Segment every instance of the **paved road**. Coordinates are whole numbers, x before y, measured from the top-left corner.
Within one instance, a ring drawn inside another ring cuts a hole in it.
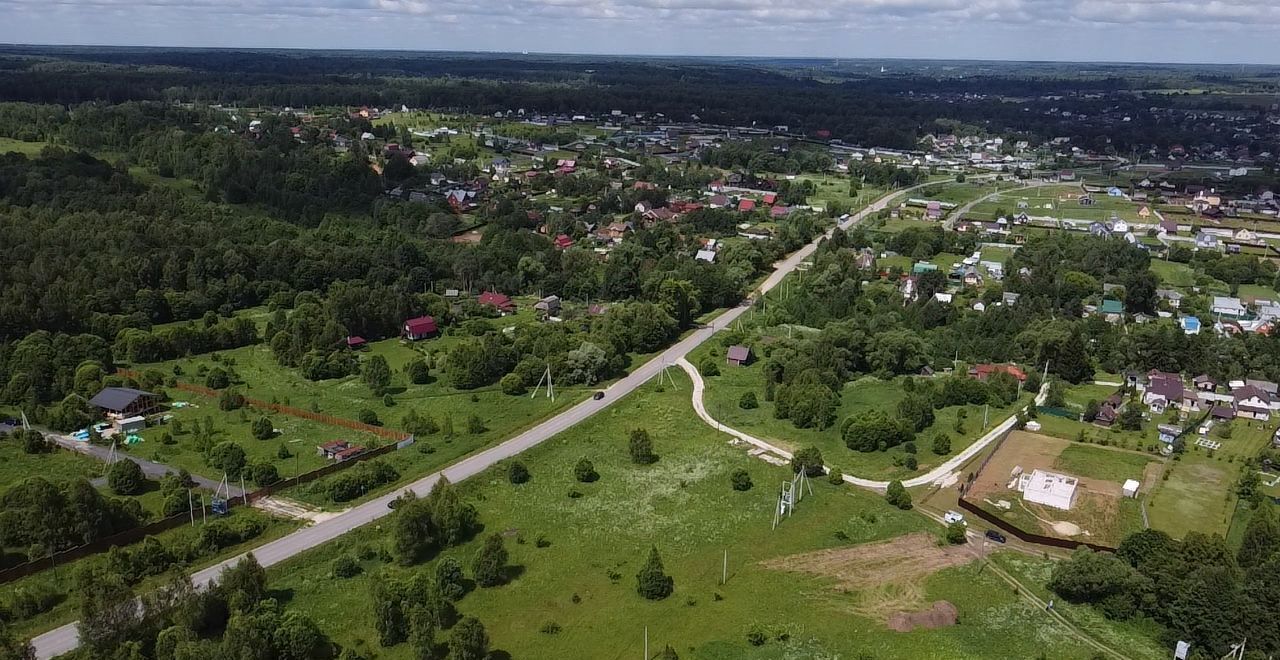
[[[410,484],[407,488],[422,496],[426,495],[442,475],[455,483],[475,475],[503,460],[513,457],[573,426],[616,402],[682,358],[713,335],[717,330],[728,327],[748,310],[749,306],[739,306],[726,311],[705,327],[699,328],[625,377],[609,386],[602,400],[589,399],[508,440]],[[387,515],[391,511],[386,505],[400,494],[396,491],[352,508],[341,514],[256,548],[252,552],[263,566],[274,565]],[[39,659],[49,660],[78,647],[77,623],[72,622],[32,639]],[[775,269],[752,294],[754,298],[774,288],[816,250],[821,237],[774,265]],[[929,183],[891,192],[838,224],[846,228],[883,209],[892,198]],[[226,568],[239,560],[238,556],[192,574],[192,581],[198,588],[208,584]]]
[[[1011,429],[1016,423],[1016,414],[1006,419],[958,454],[927,473],[903,481],[903,485],[908,488],[945,481],[955,471],[992,442]],[[752,445],[789,460],[793,456],[790,452],[771,443],[732,428],[715,419],[706,410],[704,400],[705,383],[700,373],[688,360],[682,357],[677,363],[693,380],[692,402],[696,413],[705,422],[723,432],[734,436]],[[890,482],[864,479],[846,473],[843,477],[845,482],[864,488],[879,491],[886,490]],[[1035,400],[1038,405],[1043,405],[1049,386],[1045,382]]]
[[[44,435],[66,449],[90,456],[104,462],[112,462],[110,448],[79,441],[69,436],[56,433],[45,429],[40,429]],[[150,479],[157,480],[169,473],[178,473],[177,468],[117,451],[115,460],[131,460],[140,465],[144,474]],[[192,479],[199,487],[212,491],[217,491],[220,483],[202,476],[192,474]],[[245,491],[238,485],[227,484],[231,497],[242,497]]]

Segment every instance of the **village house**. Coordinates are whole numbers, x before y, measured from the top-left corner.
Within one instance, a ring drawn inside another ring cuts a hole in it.
[[[1183,399],[1184,385],[1180,375],[1156,370],[1152,370],[1148,375],[1148,382],[1144,391],[1142,401],[1153,413],[1162,414],[1169,406],[1180,404]]]
[[[422,316],[406,320],[402,326],[402,337],[410,341],[415,341],[427,338],[435,335],[438,330],[435,320],[432,316]]]
[[[100,409],[108,416],[122,418],[146,415],[159,409],[160,403],[160,397],[152,393],[132,388],[122,387],[106,387],[89,400],[89,404]]]
[[[554,317],[559,316],[561,309],[561,300],[559,296],[555,295],[549,295],[539,300],[534,306],[535,310],[545,317]]]
[[[1219,296],[1214,296],[1212,301],[1211,312],[1218,316],[1223,316],[1234,319],[1238,319],[1247,315],[1247,310],[1241,302],[1239,298]]]
[[[367,341],[362,337],[352,335],[354,336],[348,336],[345,340],[346,347],[351,350],[361,350],[367,346]]]
[[[1245,385],[1232,391],[1232,395],[1237,417],[1259,420],[1270,420],[1270,404],[1272,400],[1272,396],[1262,389],[1251,385]]]
[[[985,381],[995,374],[1000,373],[1006,373],[1014,377],[1019,383],[1023,383],[1027,377],[1024,371],[1016,365],[1012,364],[997,364],[985,363],[972,366],[968,371],[969,377],[974,378],[981,381]]]
[[[516,312],[516,306],[510,297],[504,294],[496,292],[484,292],[478,297],[477,302],[482,306],[489,306],[494,308],[503,316]]]

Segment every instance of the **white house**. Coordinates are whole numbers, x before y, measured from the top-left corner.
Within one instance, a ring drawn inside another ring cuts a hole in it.
[[[1225,316],[1232,318],[1240,318],[1246,315],[1247,311],[1239,298],[1234,297],[1214,296],[1212,301],[1211,312],[1216,315]]]
[[[1127,479],[1122,486],[1122,490],[1124,497],[1131,498],[1136,498],[1141,483],[1133,479]]]
[[[1075,477],[1036,469],[1030,475],[1024,474],[1020,477],[1018,487],[1022,491],[1025,500],[1031,502],[1063,510],[1070,510],[1074,503],[1077,489],[1078,481]]]
[[[1236,416],[1246,418],[1258,420],[1270,420],[1270,406],[1271,398],[1269,394],[1260,388],[1250,385],[1245,385],[1236,389],[1232,393],[1236,411]]]

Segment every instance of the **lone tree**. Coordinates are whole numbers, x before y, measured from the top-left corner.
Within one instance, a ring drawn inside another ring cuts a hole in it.
[[[488,536],[472,563],[472,571],[477,584],[483,587],[499,586],[505,582],[505,571],[508,555],[501,535],[496,533]]]
[[[599,474],[595,471],[593,463],[588,459],[584,457],[578,461],[574,468],[574,474],[577,481],[584,483],[591,483],[599,480]]]
[[[272,438],[275,432],[273,422],[267,417],[263,416],[254,421],[251,428],[253,437],[259,440],[266,440]]]
[[[932,442],[932,452],[938,455],[945,455],[951,451],[951,439],[949,435],[945,433],[938,433],[934,435]]]
[[[374,355],[367,360],[363,366],[361,375],[362,379],[375,396],[381,396],[391,384],[391,371],[385,358],[380,355]]]
[[[731,474],[731,483],[734,490],[739,491],[745,491],[749,490],[754,486],[750,475],[748,471],[744,469],[738,469]]]
[[[758,408],[758,401],[755,392],[749,391],[743,394],[740,399],[738,404],[741,409],[749,410]]]
[[[912,508],[912,504],[910,495],[905,488],[900,480],[894,480],[887,486],[885,498],[887,502],[900,509],[907,510]]]
[[[528,482],[531,477],[529,470],[523,463],[517,460],[512,462],[508,465],[507,476],[511,484],[522,484]]]
[[[118,461],[112,465],[108,474],[108,485],[113,492],[119,495],[135,495],[141,492],[145,484],[145,477],[141,468],[135,461],[124,459]]]
[[[646,429],[634,429],[630,432],[629,441],[629,451],[632,462],[636,464],[650,464],[656,462],[657,456],[653,451],[652,441]]]
[[[637,592],[643,597],[650,600],[660,600],[665,598],[673,592],[673,579],[666,574],[658,550],[652,546],[647,561],[637,574]]]
[[[799,473],[802,469],[808,477],[814,477],[822,475],[824,463],[820,450],[815,446],[810,446],[799,450],[793,456],[791,460],[791,466],[794,472]]]
[[[483,660],[488,656],[489,648],[489,639],[483,624],[477,619],[473,617],[466,617],[457,623],[453,630],[448,644],[449,650],[449,659],[454,660]]]

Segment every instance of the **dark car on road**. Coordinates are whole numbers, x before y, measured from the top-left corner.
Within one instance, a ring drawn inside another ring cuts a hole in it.
[[[603,399],[605,395],[603,391],[598,391],[593,394],[593,400],[599,400]]]
[[[1005,536],[999,532],[995,530],[988,530],[985,534],[986,537],[990,539],[999,543],[1006,543],[1007,540]]]

